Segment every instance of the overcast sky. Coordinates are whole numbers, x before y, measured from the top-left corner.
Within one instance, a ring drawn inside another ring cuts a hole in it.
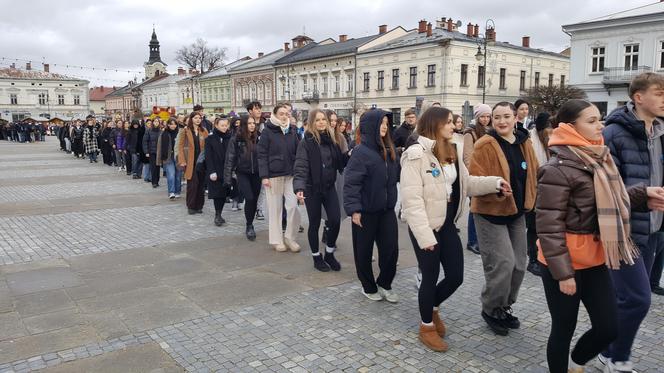
[[[42,1],[28,0],[0,0],[3,15],[0,19],[0,67],[8,66],[14,59],[35,61],[32,65],[40,69],[42,60],[51,64],[51,71],[87,78],[94,85],[123,85],[137,74],[126,70],[142,71],[142,65],[148,58],[148,44],[154,22],[161,47],[161,56],[171,73],[179,67],[174,56],[176,50],[201,36],[211,44],[228,49],[226,62],[231,62],[239,56],[255,57],[258,52],[268,52],[281,48],[284,42],[303,32],[317,41],[330,37],[337,39],[339,34],[347,34],[349,38],[360,37],[377,33],[379,24],[387,24],[389,29],[400,25],[407,29],[416,28],[418,20],[425,19],[435,24],[435,18],[448,17],[464,22],[463,31],[468,22],[480,24],[482,29],[487,18],[495,20],[498,40],[519,44],[523,35],[530,35],[532,47],[558,52],[569,46],[569,37],[561,31],[561,25],[590,19],[655,2],[655,0],[603,0],[599,1],[557,0],[448,1],[442,0],[344,0],[325,1],[303,0],[235,0],[200,1],[166,0],[157,1],[137,0],[80,1],[72,0]],[[106,68],[113,70],[67,69],[66,64]],[[25,61],[17,61],[17,65],[25,66]],[[116,73],[114,68],[126,71]]]

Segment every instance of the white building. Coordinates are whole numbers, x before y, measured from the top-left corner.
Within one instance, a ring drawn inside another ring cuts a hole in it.
[[[180,89],[179,82],[191,77],[192,76],[183,69],[179,69],[177,74],[171,75],[156,81],[143,85],[141,95],[143,114],[151,114],[154,106],[161,107],[175,107],[178,112],[183,112],[186,108],[183,104],[182,97],[180,97]]]
[[[40,118],[52,118],[57,117],[62,119],[83,118],[89,114],[89,94],[88,81],[49,72],[49,65],[44,63],[44,71],[33,70],[31,64],[27,62],[25,70],[18,69],[14,67],[0,69],[0,119],[11,121],[18,121],[27,117]]]
[[[644,72],[664,73],[664,1],[582,22],[563,26],[563,30],[571,36],[571,70],[570,83],[584,90],[591,102],[595,103],[603,114],[607,114],[617,107],[629,102],[628,91],[629,83],[633,77]]]
[[[513,102],[533,86],[566,84],[569,73],[569,58],[561,54],[530,48],[530,37],[523,37],[520,46],[497,41],[495,28],[487,30],[486,66],[484,60],[484,38],[479,35],[479,26],[468,23],[463,33],[459,29],[462,22],[455,22],[450,19],[437,20],[436,26],[421,20],[417,28],[396,39],[357,52],[357,103],[360,111],[376,106],[392,112],[395,125],[403,120],[403,114],[407,109],[415,107],[421,108],[436,102],[458,114],[462,114],[468,122],[472,116],[473,106],[485,100],[488,105],[502,101]]]

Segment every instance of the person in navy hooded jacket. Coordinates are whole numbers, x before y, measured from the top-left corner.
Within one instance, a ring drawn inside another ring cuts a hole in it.
[[[371,300],[378,301],[384,299],[393,303],[398,302],[398,297],[392,290],[392,282],[395,276],[398,257],[398,230],[395,206],[397,199],[397,184],[400,167],[390,133],[391,113],[378,109],[373,109],[364,113],[360,119],[360,131],[361,143],[354,148],[344,172],[345,176],[343,191],[344,208],[347,214],[352,217],[352,240],[356,270],[363,289],[363,294]],[[372,268],[372,257],[374,242],[378,249],[378,262],[380,274],[375,280]]]

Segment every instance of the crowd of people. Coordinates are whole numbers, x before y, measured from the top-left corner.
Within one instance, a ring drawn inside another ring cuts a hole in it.
[[[20,122],[8,122],[4,124],[0,123],[0,140],[5,140],[14,142],[25,143],[44,142],[49,131],[45,126],[36,122],[18,121]]]
[[[373,301],[399,302],[399,296],[392,288],[398,262],[398,219],[405,221],[418,264],[419,340],[433,351],[447,351],[444,302],[464,283],[464,248],[456,225],[469,207],[466,249],[482,258],[485,283],[480,295],[481,316],[492,332],[503,337],[522,325],[514,309],[526,271],[540,277],[552,322],[546,351],[550,372],[582,372],[585,364],[598,355],[607,372],[632,372],[631,351],[639,326],[648,313],[652,293],[664,295],[659,284],[664,263],[664,187],[664,76],[647,72],[633,79],[629,89],[631,101],[603,119],[593,103],[577,99],[567,101],[553,113],[540,113],[530,121],[530,105],[525,100],[475,105],[473,121],[465,126],[462,118],[435,102],[420,113],[408,109],[403,123],[394,127],[391,112],[375,109],[364,112],[355,127],[332,111],[311,110],[301,126],[296,123],[290,103],[277,103],[268,119],[263,116],[260,102],[250,102],[245,116],[219,116],[209,122],[199,106],[187,117],[97,123],[94,117],[61,126],[57,134],[63,151],[96,164],[99,152],[104,163],[159,188],[160,173],[166,173],[168,199],[180,199],[182,179],[186,181],[186,204],[189,214],[201,214],[206,198],[214,200],[214,225],[224,226],[223,209],[230,202],[233,210],[244,209],[247,240],[256,240],[253,221],[268,216],[268,243],[277,252],[300,252],[295,233],[301,228],[299,204],[305,207],[309,221],[307,236],[315,269],[324,272],[342,270],[334,254],[342,220],[350,216],[355,269],[365,297]],[[587,309],[591,325],[569,353],[581,302]],[[373,272],[374,246],[377,250],[378,277]]]

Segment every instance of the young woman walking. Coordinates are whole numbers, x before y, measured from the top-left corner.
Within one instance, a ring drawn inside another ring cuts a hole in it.
[[[232,135],[229,121],[227,117],[220,117],[215,119],[213,133],[205,140],[205,159],[207,179],[208,198],[213,199],[215,211],[214,225],[219,226],[225,225],[225,220],[222,216],[223,209],[226,199],[228,190],[224,176],[225,161],[228,147]]]
[[[98,145],[98,141],[99,133],[95,125],[95,119],[91,116],[87,116],[87,124],[83,132],[83,142],[85,146],[85,151],[89,158],[89,163],[97,163],[97,154],[99,149]]]
[[[619,325],[617,315],[617,303],[609,270],[633,264],[639,253],[630,237],[630,211],[648,211],[649,206],[661,209],[661,187],[646,188],[644,183],[626,188],[602,135],[603,126],[599,109],[586,100],[569,100],[560,107],[556,120],[559,124],[549,139],[551,158],[538,172],[537,227],[539,239],[539,260],[542,265],[542,280],[552,322],[547,347],[547,358],[550,372],[583,372],[583,366],[608,346],[617,336]],[[580,337],[570,356],[570,343],[576,327],[580,302],[585,305],[592,327]]]
[[[238,188],[245,201],[244,208],[246,223],[246,229],[245,233],[248,240],[253,241],[256,239],[256,234],[253,226],[253,222],[256,214],[258,197],[261,189],[261,181],[258,171],[258,164],[257,145],[260,135],[254,118],[250,116],[242,116],[240,120],[240,125],[235,136],[231,138],[226,159],[224,170],[224,180],[227,184],[231,179],[234,171],[237,178]]]
[[[178,151],[177,158],[177,162],[180,167],[184,169],[184,176],[187,181],[186,192],[186,203],[189,214],[201,213],[204,205],[204,179],[205,175],[197,165],[197,161],[201,152],[205,147],[205,143],[208,133],[206,129],[201,127],[202,117],[200,113],[196,112],[192,112],[189,117],[187,127],[182,130],[180,141],[177,144]]]
[[[157,152],[156,156],[158,165],[162,166],[166,173],[167,187],[170,201],[180,197],[181,191],[181,185],[182,171],[176,164],[176,158],[174,154],[176,140],[179,130],[178,122],[173,118],[168,120],[166,128],[161,132],[157,146]]]
[[[140,148],[142,148],[142,144],[140,140],[140,123],[138,120],[134,120],[131,122],[131,126],[126,137],[126,149],[131,158],[131,162],[127,163],[132,166],[127,168],[128,172],[130,168],[132,172],[132,179],[140,179],[142,171],[142,164],[140,156]]]
[[[369,300],[378,301],[384,299],[393,303],[398,302],[398,295],[392,291],[392,282],[395,276],[398,257],[398,228],[395,207],[397,199],[397,183],[399,176],[399,166],[389,130],[391,114],[379,109],[373,109],[366,112],[361,116],[359,129],[361,144],[355,147],[344,171],[344,208],[347,214],[352,217],[352,237],[354,256],[357,274],[363,288],[362,292]],[[377,279],[373,276],[372,257],[374,242],[378,249],[378,263],[380,274]]]
[[[527,246],[524,213],[533,209],[536,195],[536,172],[539,166],[526,129],[520,128],[516,129],[516,108],[511,103],[502,102],[495,105],[492,111],[492,128],[476,142],[471,161],[470,174],[476,176],[498,176],[509,181],[512,195],[497,194],[473,197],[471,201],[471,210],[474,214],[475,224],[480,245],[485,278],[485,285],[481,293],[482,309],[482,316],[490,328],[498,335],[507,335],[509,330],[521,327],[519,319],[513,315],[511,307],[516,301],[519,290],[525,274]]]
[[[312,254],[315,268],[321,272],[338,271],[342,268],[334,256],[340,224],[340,209],[339,200],[335,184],[337,177],[337,173],[344,169],[345,160],[327,116],[324,111],[315,109],[309,112],[309,124],[305,132],[304,138],[298,146],[294,170],[293,188],[299,201],[304,202],[309,219],[308,239]],[[319,229],[323,207],[327,214],[326,224],[326,247],[324,258],[319,249]]]
[[[155,118],[152,122],[150,126],[148,126],[149,121],[146,122],[146,131],[144,135],[142,145],[144,154],[145,154],[149,161],[148,165],[149,169],[150,180],[153,188],[157,188],[159,186],[160,172],[160,168],[157,163],[157,159],[158,141],[161,134],[161,127],[159,118]]]
[[[469,176],[467,168],[461,160],[462,154],[462,144],[454,136],[455,126],[452,114],[448,109],[439,107],[430,107],[418,120],[416,132],[406,144],[406,149],[402,155],[401,162],[400,195],[402,199],[402,215],[408,224],[410,236],[422,276],[418,297],[421,320],[419,338],[423,344],[435,351],[446,351],[449,347],[443,339],[446,329],[438,311],[439,305],[452,295],[463,281],[463,249],[456,227],[456,222],[463,213],[466,196],[493,194],[501,192],[508,196],[510,192],[509,184],[498,176]],[[444,280],[438,281],[441,263],[445,274]]]

